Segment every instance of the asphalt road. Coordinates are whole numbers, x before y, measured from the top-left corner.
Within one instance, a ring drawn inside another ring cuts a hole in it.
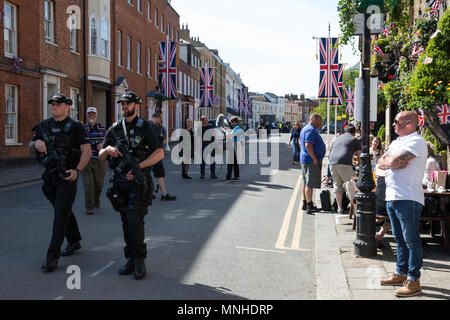
[[[4,188],[0,192],[0,299],[172,299],[263,299],[315,299],[314,232],[314,216],[304,215],[298,208],[301,199],[300,180],[300,167],[291,165],[292,153],[287,144],[290,135],[284,133],[279,139],[279,170],[270,175],[260,175],[261,164],[241,165],[241,182],[237,183],[209,179],[209,167],[207,166],[206,179],[200,180],[199,165],[192,165],[189,171],[194,180],[181,180],[181,166],[173,165],[167,152],[165,161],[167,190],[178,197],[174,202],[161,202],[159,193],[145,218],[148,256],[146,262],[148,272],[146,278],[139,281],[130,276],[120,276],[117,271],[125,262],[123,251],[124,244],[120,216],[114,212],[104,193],[109,185],[107,176],[102,196],[102,207],[92,216],[84,215],[83,185],[79,180],[77,197],[73,208],[82,234],[82,248],[72,256],[60,258],[57,269],[53,273],[43,274],[40,269],[50,240],[53,215],[52,208],[42,193],[40,183]],[[67,268],[74,265],[81,270],[80,289],[68,289],[67,282],[74,283]],[[217,165],[219,179],[226,175],[226,166]],[[246,144],[255,147],[255,140]],[[272,137],[273,143],[279,138]]]

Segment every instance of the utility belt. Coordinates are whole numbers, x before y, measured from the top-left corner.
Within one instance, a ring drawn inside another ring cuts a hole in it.
[[[119,212],[126,209],[129,198],[130,191],[135,190],[137,199],[139,203],[143,205],[148,206],[152,205],[152,201],[154,186],[152,178],[150,174],[151,172],[151,167],[141,171],[144,176],[146,182],[142,185],[138,185],[134,180],[129,180],[126,178],[126,174],[115,175],[110,181],[113,185],[107,190],[106,194],[110,201],[115,211]]]

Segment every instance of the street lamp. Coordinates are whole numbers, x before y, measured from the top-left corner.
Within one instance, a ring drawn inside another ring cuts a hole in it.
[[[363,48],[361,62],[364,87],[363,91],[361,132],[362,138],[362,152],[359,163],[360,168],[357,185],[360,191],[355,196],[357,204],[356,225],[357,235],[354,243],[356,255],[364,257],[371,257],[376,256],[377,252],[375,237],[376,228],[375,219],[375,212],[376,206],[375,202],[376,196],[372,191],[375,186],[372,173],[371,156],[369,152],[370,118],[370,66],[371,44],[371,30],[369,27],[369,20],[372,16],[368,12],[372,6],[377,6],[381,12],[382,5],[382,1],[378,0],[363,0],[359,9],[364,15]]]

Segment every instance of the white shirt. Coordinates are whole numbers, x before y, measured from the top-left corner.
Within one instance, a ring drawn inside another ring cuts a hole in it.
[[[385,171],[386,195],[386,201],[403,200],[409,200],[416,201],[424,205],[424,192],[422,186],[422,181],[427,160],[428,151],[425,140],[418,134],[415,132],[407,136],[398,138],[391,143],[387,152],[390,156],[394,156],[398,154],[402,151],[407,151],[415,155],[414,159],[410,160],[406,168],[402,169],[394,169],[392,168]]]

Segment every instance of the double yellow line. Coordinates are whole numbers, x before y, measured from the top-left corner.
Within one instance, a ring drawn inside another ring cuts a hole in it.
[[[303,219],[302,202],[302,194],[300,191],[302,178],[302,175],[300,174],[296,185],[293,193],[289,202],[277,240],[275,246],[276,248],[281,249],[293,250],[302,251],[311,251],[311,249],[301,249],[300,246]],[[295,205],[299,192],[300,192],[300,196],[297,214],[292,241],[290,247],[286,246],[286,241],[291,220]]]

